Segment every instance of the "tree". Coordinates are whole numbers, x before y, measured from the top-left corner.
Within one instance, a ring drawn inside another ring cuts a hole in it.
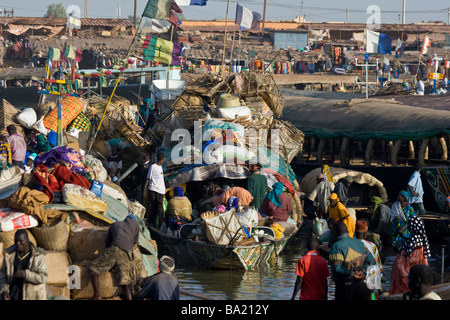
[[[65,18],[66,16],[66,10],[61,2],[56,4],[50,4],[47,9],[47,13],[43,16],[45,17],[50,18]]]

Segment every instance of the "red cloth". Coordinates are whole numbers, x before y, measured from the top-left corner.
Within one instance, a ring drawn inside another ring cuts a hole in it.
[[[60,192],[66,183],[74,184],[79,185],[87,189],[90,189],[91,183],[87,179],[80,175],[76,173],[71,171],[68,167],[61,165],[57,165],[52,169],[42,164],[40,164],[36,169],[33,175],[34,181],[42,186],[42,190],[50,199],[49,203],[52,203],[54,198],[54,192]]]
[[[264,168],[263,171],[268,173],[274,175],[275,177],[278,181],[283,183],[283,184],[287,189],[289,193],[293,196],[295,195],[295,189],[293,185],[287,178],[282,175],[278,173],[274,170],[266,168]]]
[[[406,257],[404,256],[405,252],[404,250],[397,254],[392,267],[392,276],[390,289],[389,294],[391,295],[398,294],[402,294],[406,292],[410,291],[408,284],[408,275],[411,267],[417,264],[423,264],[428,265],[428,260],[424,256],[424,251],[422,246],[412,252],[410,255]]]
[[[303,278],[300,296],[300,300],[325,300],[327,295],[327,279],[330,275],[327,261],[316,251],[309,251],[306,255],[300,258],[297,263],[296,275]]]

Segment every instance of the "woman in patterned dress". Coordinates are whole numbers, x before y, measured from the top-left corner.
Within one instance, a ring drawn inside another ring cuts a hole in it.
[[[409,291],[407,280],[409,271],[411,267],[417,264],[421,264],[428,265],[428,259],[430,256],[430,250],[428,240],[426,235],[424,223],[420,216],[416,213],[408,202],[409,198],[409,194],[405,191],[401,191],[398,197],[401,207],[403,215],[396,215],[391,221],[390,227],[393,239],[392,244],[397,253],[392,269],[392,280],[389,294],[400,294]]]

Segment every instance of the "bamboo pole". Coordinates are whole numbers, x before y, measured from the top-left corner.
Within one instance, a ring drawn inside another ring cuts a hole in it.
[[[223,53],[222,62],[220,73],[221,76],[223,73],[222,74],[224,67],[225,53],[226,49],[227,31],[228,16],[229,6],[229,0],[227,0],[226,18],[225,23],[224,43]]]

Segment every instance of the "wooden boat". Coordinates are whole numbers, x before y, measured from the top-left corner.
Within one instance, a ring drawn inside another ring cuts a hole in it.
[[[445,283],[441,284],[435,285],[431,287],[432,291],[433,291],[440,296],[442,300],[450,300],[450,283]],[[378,298],[378,300],[403,300],[403,295],[401,294],[397,294],[395,295],[383,295]]]
[[[284,237],[279,240],[267,240],[249,244],[219,245],[187,238],[174,236],[161,231],[155,228],[151,227],[149,229],[152,237],[157,243],[159,253],[173,256],[177,263],[208,269],[226,269],[250,271],[265,267],[272,267],[276,265],[278,257],[289,244],[295,236],[297,229],[287,237]]]

